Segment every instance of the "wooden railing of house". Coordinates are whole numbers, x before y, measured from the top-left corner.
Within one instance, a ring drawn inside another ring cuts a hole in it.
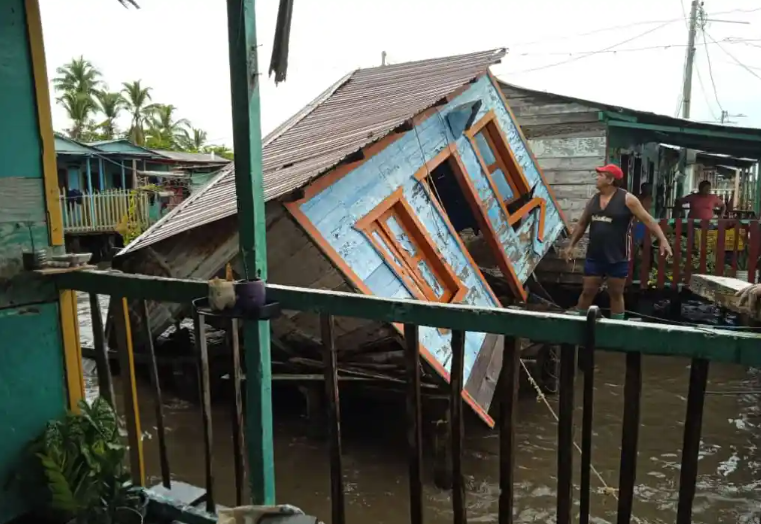
[[[601,319],[595,307],[584,317],[512,309],[490,309],[424,302],[384,299],[361,295],[267,285],[268,301],[278,301],[284,309],[320,314],[329,430],[330,477],[333,524],[346,523],[341,448],[340,400],[333,326],[335,316],[361,318],[404,325],[407,370],[406,409],[408,448],[410,523],[421,524],[424,520],[421,420],[422,416],[419,326],[452,329],[452,359],[449,384],[451,445],[453,473],[452,503],[454,524],[466,523],[466,492],[462,468],[463,446],[463,376],[465,331],[503,334],[505,338],[503,362],[495,398],[498,403],[497,427],[500,441],[499,524],[513,523],[518,383],[520,363],[519,338],[560,345],[560,370],[557,475],[557,523],[570,524],[573,519],[575,493],[578,486],[580,524],[590,523],[590,479],[593,432],[594,357],[597,351],[623,352],[626,357],[617,523],[631,522],[636,480],[643,356],[658,355],[692,359],[685,418],[676,523],[689,524],[696,487],[703,410],[709,362],[726,362],[741,365],[761,365],[758,336],[743,332]],[[126,298],[117,301],[116,331],[121,369],[129,371],[124,380],[132,472],[141,471],[139,423],[131,340],[148,332],[145,301],[186,303],[209,292],[205,282],[90,271],[81,271],[55,276],[59,288],[130,298],[140,313],[142,328],[131,333]],[[196,356],[201,385],[202,424],[205,454],[206,511],[215,511],[208,353],[203,335],[196,337]],[[232,325],[231,336],[235,389],[233,427],[237,503],[243,501],[244,456],[242,387],[236,325]],[[583,365],[581,452],[581,478],[577,485],[573,478],[574,388],[577,352]],[[161,468],[165,485],[171,484],[162,424],[161,397],[152,345],[148,343],[158,424]],[[153,499],[175,519],[194,510]],[[103,366],[107,370],[101,324],[95,336]],[[194,316],[199,335],[204,331],[204,317]],[[194,522],[214,522],[213,517],[194,514]],[[109,394],[110,381],[102,383],[104,394]]]
[[[143,229],[150,224],[149,214],[150,196],[145,192],[137,192],[127,189],[110,189],[90,194],[84,193],[78,197],[69,197],[64,190],[59,195],[61,206],[65,233],[88,234],[86,233],[113,232],[129,217]]]
[[[636,281],[642,289],[655,287],[659,289],[689,285],[691,274],[710,274],[738,278],[755,284],[758,280],[758,264],[761,253],[761,227],[758,220],[723,219],[705,220],[681,219],[661,219],[659,223],[670,242],[674,255],[669,258],[660,254],[659,247],[654,235],[645,229],[644,237],[638,240],[633,234],[631,241],[632,256],[630,261],[629,282]]]

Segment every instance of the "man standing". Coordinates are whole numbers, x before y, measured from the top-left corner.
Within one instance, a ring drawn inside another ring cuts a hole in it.
[[[697,193],[693,193],[682,198],[678,201],[680,205],[685,203],[690,205],[689,219],[710,219],[714,218],[714,210],[718,208],[722,216],[726,208],[725,202],[717,195],[711,194],[711,183],[705,179],[699,184]]]
[[[583,278],[583,289],[576,307],[577,312],[584,314],[591,305],[601,286],[603,279],[607,277],[607,282],[611,308],[611,318],[624,320],[624,289],[629,269],[632,221],[635,216],[640,221],[658,237],[660,245],[660,254],[672,255],[672,251],[664,234],[658,224],[643,207],[639,199],[618,186],[623,178],[623,171],[613,163],[596,169],[597,173],[596,186],[598,192],[588,203],[571,237],[570,245],[566,249],[565,255],[567,260],[571,258],[573,249],[589,227],[590,231]]]

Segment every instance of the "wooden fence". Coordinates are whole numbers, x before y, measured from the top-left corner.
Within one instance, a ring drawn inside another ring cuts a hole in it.
[[[84,193],[80,196],[73,197],[62,191],[59,196],[63,216],[64,232],[78,234],[115,232],[119,224],[125,222],[130,212],[130,202],[134,197],[134,215],[129,218],[146,228],[150,223],[149,213],[150,197],[148,193],[121,189],[112,189],[90,194]]]
[[[632,236],[629,281],[638,280],[642,289],[652,287],[661,288],[683,284],[688,285],[692,274],[708,274],[733,277],[753,283],[757,282],[758,259],[761,254],[761,227],[758,220],[721,219],[717,220],[663,219],[659,222],[667,237],[674,253],[673,257],[668,258],[660,254],[657,242],[646,228],[643,237]]]

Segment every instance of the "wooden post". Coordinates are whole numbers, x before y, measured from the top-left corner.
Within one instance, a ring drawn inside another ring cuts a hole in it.
[[[126,189],[126,176],[125,169],[124,160],[120,160],[121,168],[121,189]]]
[[[334,321],[331,315],[321,315],[321,335],[323,347],[324,377],[326,392],[328,422],[329,427],[331,514],[333,524],[346,524],[345,512],[341,441],[340,403],[338,386],[337,359],[334,331]]]
[[[573,494],[573,482],[572,478],[573,466],[573,422],[574,400],[574,389],[576,358],[576,350],[574,345],[564,343],[561,347],[560,362],[560,389],[558,430],[557,477],[557,524],[571,524],[572,520]]]
[[[453,483],[452,488],[453,520],[454,524],[467,524],[467,519],[465,500],[465,493],[464,478],[462,466],[463,459],[464,427],[462,408],[463,401],[462,399],[464,368],[465,332],[457,330],[452,333],[451,349],[452,353],[452,360],[450,374],[450,434],[452,445],[452,455]]]
[[[130,460],[130,470],[133,483],[140,486],[145,486],[145,471],[141,428],[136,379],[134,365],[133,345],[128,306],[126,298],[116,299],[117,308],[114,315],[116,336],[120,366],[122,377],[124,408],[127,428]]]
[[[411,524],[423,524],[422,437],[422,414],[419,331],[418,326],[407,323],[404,328],[404,334],[406,346],[405,358],[407,385],[407,394],[406,399],[409,478],[410,520]]]
[[[102,192],[105,188],[105,187],[104,164],[103,159],[99,157],[99,192]]]
[[[498,388],[499,414],[499,436],[500,440],[499,463],[500,470],[499,477],[500,488],[498,518],[499,524],[512,524],[514,511],[514,479],[516,442],[517,404],[519,385],[520,353],[520,340],[513,337],[505,337],[504,344],[502,366],[497,384]]]
[[[255,0],[227,0],[229,49],[234,151],[240,250],[246,278],[267,280],[266,231],[262,171],[262,152],[260,120],[258,52],[255,18]],[[268,321],[250,322],[244,324],[245,361],[247,365],[246,394],[247,398],[246,441],[248,447],[251,493],[254,504],[275,504],[275,492],[271,392],[270,332]]]

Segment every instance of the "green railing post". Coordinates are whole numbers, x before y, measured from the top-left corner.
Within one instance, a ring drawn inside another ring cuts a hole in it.
[[[262,170],[262,147],[261,143],[258,54],[255,20],[255,0],[227,0],[234,153],[239,229],[240,253],[248,278],[267,279],[266,236]],[[245,359],[247,366],[246,395],[247,405],[246,434],[252,502],[256,504],[275,504],[275,490],[272,423],[270,337],[269,322],[245,322]]]

